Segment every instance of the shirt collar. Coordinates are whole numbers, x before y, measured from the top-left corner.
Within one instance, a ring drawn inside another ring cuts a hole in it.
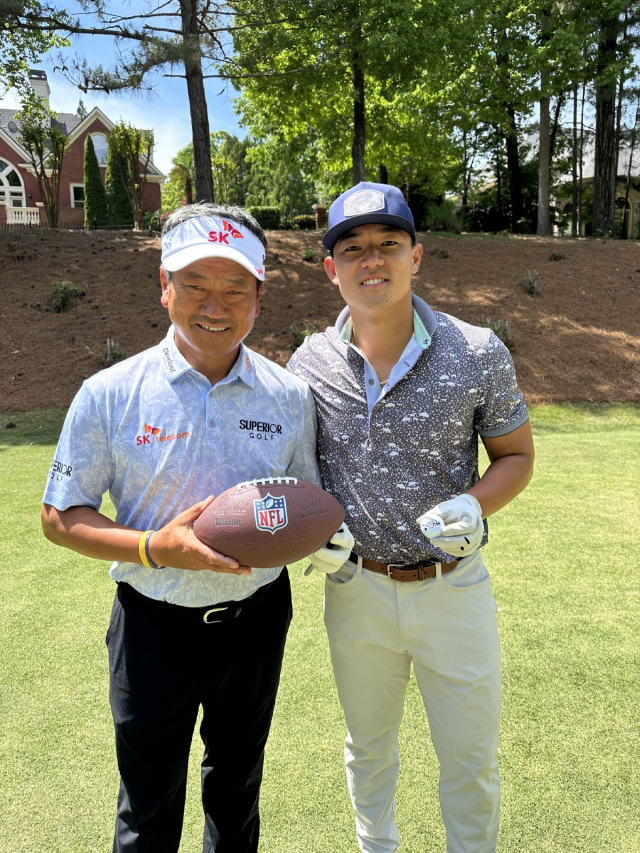
[[[413,331],[415,340],[423,350],[431,345],[431,337],[437,325],[437,321],[433,312],[425,301],[412,294],[413,314]],[[340,339],[346,343],[351,343],[353,327],[348,305],[340,314],[336,322],[336,329]]]
[[[190,370],[195,370],[178,349],[175,343],[174,325],[171,325],[164,340],[159,343],[158,347],[162,368],[168,381],[172,383],[178,378]],[[238,378],[251,388],[254,388],[255,374],[255,365],[252,352],[241,343],[237,359],[223,382],[230,382]]]

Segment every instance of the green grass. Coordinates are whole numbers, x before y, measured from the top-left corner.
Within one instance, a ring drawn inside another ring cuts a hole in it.
[[[532,411],[537,450],[536,474],[530,488],[491,521],[491,540],[485,551],[499,608],[504,684],[500,756],[503,792],[499,853],[640,853],[640,731],[637,708],[640,649],[640,585],[636,538],[640,493],[640,406],[543,406]],[[95,853],[110,850],[117,782],[107,691],[107,662],[104,638],[114,589],[105,565],[49,545],[39,533],[39,503],[62,413],[51,411],[3,415],[0,424],[2,526],[0,548],[3,570],[0,582],[0,775],[3,793],[0,853]],[[292,568],[295,612],[267,760],[262,799],[262,853],[357,853],[342,763],[343,723],[331,675],[322,620],[322,578],[302,578],[302,564]],[[403,853],[443,853],[445,842],[437,805],[437,768],[415,680],[410,681],[402,733],[398,815]],[[201,826],[198,784],[199,744],[194,741],[182,853],[194,853],[200,848]]]

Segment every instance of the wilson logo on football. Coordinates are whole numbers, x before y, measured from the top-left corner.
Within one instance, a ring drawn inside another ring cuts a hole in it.
[[[230,236],[234,239],[244,239],[244,235],[231,224],[227,221],[223,219],[223,231],[210,231],[208,235],[208,241],[210,242],[229,245],[228,240]]]
[[[255,519],[257,529],[267,531],[273,534],[278,530],[287,526],[288,520],[286,501],[286,497],[277,497],[271,496],[269,492],[263,499],[253,501],[254,505]]]

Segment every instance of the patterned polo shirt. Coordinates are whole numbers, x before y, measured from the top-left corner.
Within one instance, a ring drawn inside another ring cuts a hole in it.
[[[528,420],[527,408],[516,381],[514,366],[509,351],[490,329],[475,327],[446,314],[432,311],[424,301],[413,295],[414,310],[428,336],[417,341],[415,331],[408,348],[415,358],[407,361],[405,351],[373,406],[369,408],[366,377],[375,372],[344,331],[349,315],[348,307],[342,312],[335,327],[308,337],[289,362],[289,369],[310,384],[317,408],[319,466],[325,488],[345,506],[348,525],[356,540],[355,550],[364,557],[381,562],[410,563],[426,558],[451,559],[422,536],[416,518],[435,505],[467,491],[478,479],[478,436],[493,437],[509,433]],[[488,530],[486,522],[482,545],[487,542]]]
[[[241,345],[237,360],[228,375],[214,386],[188,363],[175,346],[173,326],[160,344],[86,380],[70,407],[49,474],[43,501],[62,511],[81,504],[99,511],[103,495],[108,491],[117,511],[116,522],[142,531],[159,528],[181,512],[211,494],[217,495],[242,481],[265,477],[292,476],[321,484],[315,459],[316,423],[314,403],[308,385],[274,363]],[[115,581],[126,581],[146,596],[186,606],[209,606],[225,600],[242,600],[279,575],[282,568],[256,569],[248,576],[167,568],[155,570],[133,563],[115,561],[109,573]]]

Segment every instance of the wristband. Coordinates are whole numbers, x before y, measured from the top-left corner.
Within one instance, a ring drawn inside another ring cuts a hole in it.
[[[156,565],[151,558],[149,552],[149,542],[151,537],[155,531],[151,530],[144,534],[144,553],[146,560],[145,565],[153,569],[162,569],[167,566],[161,565]]]
[[[152,569],[161,569],[166,567],[157,565],[151,560],[149,553],[148,545],[151,535],[156,531],[150,530],[142,533],[138,545],[140,560],[143,565]]]

